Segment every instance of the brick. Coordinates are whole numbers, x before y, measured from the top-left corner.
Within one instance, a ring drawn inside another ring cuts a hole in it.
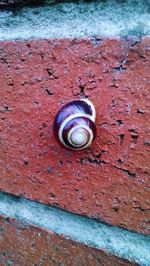
[[[17,220],[0,217],[0,226],[1,234],[0,251],[1,249],[0,257],[0,261],[1,265],[27,266],[45,265],[54,266],[63,266],[67,265],[74,266],[93,266],[104,265],[119,266],[138,265],[135,263],[129,262],[125,260],[111,255],[103,251],[97,249],[91,248],[85,245],[66,239],[62,236],[57,235],[52,232],[46,231],[36,227],[23,223],[15,221]]]
[[[106,39],[97,41],[87,40],[73,40],[69,39],[5,42],[0,43],[1,60],[0,65],[1,70],[0,79],[1,88],[0,109],[1,142],[0,147],[0,190],[65,209],[72,212],[96,218],[111,224],[139,232],[149,234],[149,221],[150,217],[149,210],[149,176],[150,168],[149,145],[150,141],[149,126],[149,79],[150,39],[146,38],[138,42],[133,40],[115,40]],[[88,96],[95,105],[97,112],[97,138],[90,149],[78,152],[67,151],[58,144],[54,139],[52,127],[55,114],[62,105],[74,99],[78,99],[83,96]]]

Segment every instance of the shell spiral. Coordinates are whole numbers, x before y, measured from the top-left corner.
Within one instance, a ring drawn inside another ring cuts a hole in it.
[[[86,99],[81,99],[83,100],[77,100],[70,102],[62,107],[57,114],[55,118],[53,127],[55,136],[58,141],[64,146],[69,149],[74,150],[79,150],[84,149],[90,146],[96,135],[96,129],[95,125],[96,113],[94,105],[90,101]]]

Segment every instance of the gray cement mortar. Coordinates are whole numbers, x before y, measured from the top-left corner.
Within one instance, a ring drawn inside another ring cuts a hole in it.
[[[122,37],[135,36],[139,38],[150,35],[150,0],[131,0],[125,1],[111,0],[103,1],[46,1],[44,4],[36,6],[18,6],[0,9],[0,40],[34,39],[49,38],[73,38],[104,37]]]

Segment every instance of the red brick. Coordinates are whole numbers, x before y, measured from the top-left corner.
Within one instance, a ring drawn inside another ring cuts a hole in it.
[[[77,213],[100,219],[108,223],[147,234],[149,233],[148,223],[150,218],[149,209],[149,185],[150,159],[149,155],[150,147],[149,121],[150,103],[149,91],[150,61],[150,39],[146,38],[137,43],[132,40],[102,40],[96,46],[89,40],[54,40],[1,42],[0,47],[1,60],[0,65],[1,72],[0,77],[1,90],[0,109],[1,142],[0,151],[0,189],[4,191],[52,205]],[[64,150],[54,139],[52,127],[55,114],[62,105],[83,95],[89,96],[95,105],[97,112],[97,137],[91,148],[85,151],[75,152]]]
[[[45,266],[63,266],[67,265],[74,266],[97,266],[101,265],[110,266],[121,266],[138,265],[111,255],[103,251],[86,246],[70,240],[65,239],[63,236],[58,236],[51,232],[45,231],[41,229],[21,223],[11,219],[5,219],[0,216],[0,223],[1,237],[0,248],[1,252],[0,257],[0,261],[1,265],[30,266],[42,265]]]

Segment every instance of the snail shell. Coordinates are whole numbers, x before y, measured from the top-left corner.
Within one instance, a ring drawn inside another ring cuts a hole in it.
[[[74,150],[79,150],[84,149],[90,146],[96,135],[96,129],[95,124],[96,114],[94,105],[89,100],[85,99],[80,99],[82,100],[75,100],[67,104],[60,109],[55,118],[53,127],[55,136],[57,140],[59,140],[62,145],[69,149]]]

